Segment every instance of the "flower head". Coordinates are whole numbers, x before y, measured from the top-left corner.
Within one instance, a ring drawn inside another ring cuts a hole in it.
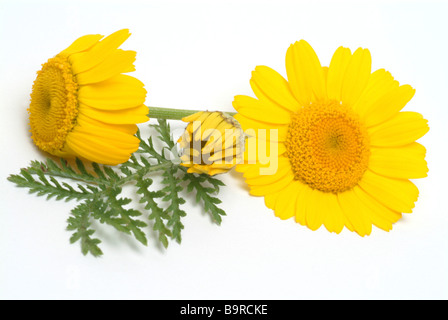
[[[182,120],[189,123],[186,128],[184,133],[178,141],[182,150],[181,162],[183,166],[188,167],[188,173],[205,173],[209,175],[213,175],[227,172],[241,162],[244,145],[244,133],[239,124],[233,117],[221,112],[213,112],[203,111],[184,118]]]
[[[144,105],[146,91],[142,82],[133,77],[123,74],[134,70],[135,51],[125,51],[117,48],[130,36],[129,30],[125,29],[116,32],[105,38],[101,35],[87,35],[78,39],[65,49],[42,65],[33,86],[29,111],[30,124],[33,142],[42,150],[56,156],[67,158],[77,157],[103,164],[114,165],[127,161],[132,153],[137,150],[140,142],[134,135],[138,129],[136,124],[147,121],[148,108]]]
[[[235,96],[234,106],[238,113],[235,117],[241,124],[244,130],[253,129],[258,132],[268,130],[271,134],[251,138],[256,145],[269,144],[270,150],[278,150],[277,171],[269,175],[259,174],[266,164],[261,162],[259,154],[245,154],[246,162],[238,166],[237,170],[243,173],[252,195],[264,196],[266,205],[281,219],[295,218],[296,222],[315,230],[324,225],[329,231],[339,233],[346,227],[362,236],[370,234],[373,225],[388,231],[403,213],[410,213],[418,196],[418,189],[409,179],[424,178],[428,171],[425,159],[425,148],[415,141],[424,135],[429,129],[426,120],[418,113],[401,111],[414,95],[415,91],[410,85],[400,85],[384,68],[371,73],[371,58],[369,50],[360,48],[353,53],[347,48],[341,47],[337,49],[328,67],[322,67],[316,54],[309,44],[302,40],[290,46],[286,55],[286,66],[287,80],[274,70],[264,66],[257,67],[252,75],[251,86],[257,98]]]

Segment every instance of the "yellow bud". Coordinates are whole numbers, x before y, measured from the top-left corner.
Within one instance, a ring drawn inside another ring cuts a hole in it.
[[[189,168],[188,173],[195,173],[213,175],[227,172],[238,164],[242,162],[245,139],[245,135],[239,123],[231,116],[221,112],[202,111],[181,119],[188,124],[183,135],[179,138],[178,143],[182,150],[182,165]]]

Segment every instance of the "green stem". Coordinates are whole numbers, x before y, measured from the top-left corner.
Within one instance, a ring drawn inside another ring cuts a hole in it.
[[[106,185],[110,187],[121,186],[129,182],[135,180],[139,176],[143,176],[151,172],[165,170],[173,166],[173,162],[167,160],[166,161],[155,165],[144,167],[132,174],[128,176],[122,178],[117,181],[111,181],[93,177],[82,176],[78,174],[74,173],[68,173],[61,171],[56,172],[47,170],[43,171],[43,174],[49,176],[53,176],[65,178],[83,182],[90,185],[97,185],[102,184]],[[38,171],[35,168],[31,167],[30,168],[22,169],[31,174],[37,174]]]
[[[135,180],[138,176],[142,177],[151,172],[163,170],[165,170],[173,166],[173,164],[170,160],[165,162],[161,163],[147,167],[145,167],[139,170],[131,175],[125,177],[119,180],[117,185],[120,186],[127,183],[127,182]]]
[[[167,108],[153,107],[149,106],[149,113],[148,115],[150,119],[154,119],[155,118],[159,119],[180,120],[183,118],[198,112],[202,111],[204,110],[191,110],[179,109]],[[237,113],[231,112],[224,112],[232,116],[236,114]]]

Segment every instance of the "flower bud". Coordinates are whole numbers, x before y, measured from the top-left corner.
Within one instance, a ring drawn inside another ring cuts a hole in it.
[[[186,117],[181,120],[188,123],[184,133],[178,141],[181,149],[181,157],[182,165],[189,168],[188,173],[195,173],[213,175],[227,172],[243,160],[245,136],[240,124],[231,116],[221,112],[216,112],[202,111]]]

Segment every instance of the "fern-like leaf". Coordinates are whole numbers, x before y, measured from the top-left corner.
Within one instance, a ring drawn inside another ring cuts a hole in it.
[[[108,209],[102,215],[109,218],[103,220],[113,226],[118,230],[128,234],[132,233],[137,240],[143,244],[147,246],[147,238],[144,231],[141,229],[147,226],[146,223],[136,218],[143,214],[139,211],[131,208],[129,209],[124,207],[131,202],[131,198],[118,198],[118,196],[121,192],[121,188],[108,189],[107,196]]]
[[[160,243],[167,249],[170,239],[180,243],[182,239],[181,233],[184,228],[182,219],[187,214],[182,207],[186,201],[182,195],[185,188],[183,183],[187,182],[187,191],[195,193],[197,202],[201,203],[204,209],[216,223],[220,224],[225,212],[217,206],[221,202],[216,195],[223,184],[220,180],[206,175],[189,174],[177,159],[178,155],[174,154],[176,161],[166,158],[165,154],[173,155],[176,151],[177,146],[172,137],[170,126],[166,120],[159,120],[157,125],[150,126],[156,131],[157,135],[144,140],[137,131],[137,136],[141,141],[138,152],[132,155],[127,162],[117,167],[111,167],[94,163],[86,163],[77,158],[73,163],[62,159],[58,162],[50,159],[43,161],[32,161],[29,167],[21,169],[19,173],[10,175],[8,179],[19,187],[26,188],[32,193],[51,199],[70,201],[74,200],[80,202],[70,212],[67,229],[73,232],[70,238],[71,243],[79,242],[83,255],[90,254],[97,257],[103,254],[98,245],[102,242],[93,236],[95,232],[92,221],[97,221],[102,224],[110,226],[121,232],[131,235],[144,246],[148,244],[147,230],[148,220],[153,224],[149,231],[155,232]],[[123,186],[134,183],[139,200],[145,207],[136,209],[130,198],[122,196]],[[159,172],[161,188],[157,189],[149,176]]]
[[[102,242],[100,240],[92,237],[95,232],[94,230],[90,228],[91,224],[90,222],[91,214],[97,209],[98,203],[94,200],[88,200],[71,210],[71,217],[69,217],[67,221],[68,223],[67,230],[71,231],[75,231],[70,239],[70,243],[81,242],[81,250],[84,255],[88,255],[86,254],[89,253],[96,257],[103,255],[103,253],[98,245]]]
[[[168,246],[168,237],[172,237],[172,233],[166,225],[165,220],[169,220],[169,216],[165,210],[164,210],[157,204],[156,199],[164,196],[163,191],[154,192],[149,190],[149,186],[153,183],[152,179],[139,177],[136,184],[137,188],[137,193],[141,195],[140,203],[145,203],[145,209],[150,210],[149,219],[154,221],[153,231],[158,232],[158,238],[165,248],[169,247]]]
[[[47,199],[56,198],[56,200],[63,200],[67,201],[75,199],[78,200],[88,199],[92,199],[94,196],[93,190],[89,190],[78,184],[78,190],[76,190],[70,185],[64,182],[59,183],[54,177],[50,177],[50,181],[46,178],[45,173],[41,170],[34,171],[38,178],[38,180],[35,179],[28,169],[21,169],[20,174],[8,176],[8,180],[14,183],[19,187],[28,188],[31,194],[35,193],[39,196],[47,196]]]
[[[172,237],[179,243],[181,243],[181,232],[184,227],[181,221],[181,218],[186,216],[186,212],[179,207],[186,202],[179,194],[183,189],[180,184],[181,180],[179,180],[176,176],[178,169],[176,166],[168,170],[163,173],[164,178],[161,183],[167,186],[161,191],[166,193],[162,201],[167,201],[169,204],[167,211],[170,215],[167,226],[172,226]]]
[[[217,179],[204,175],[197,175],[189,173],[185,173],[183,180],[188,182],[187,192],[196,192],[196,203],[202,203],[205,211],[210,214],[213,221],[219,225],[221,224],[222,220],[222,216],[226,215],[225,211],[216,205],[221,203],[220,199],[214,196],[219,190],[219,186],[223,186],[222,182],[217,183]],[[211,185],[214,187],[207,186],[207,184]]]

